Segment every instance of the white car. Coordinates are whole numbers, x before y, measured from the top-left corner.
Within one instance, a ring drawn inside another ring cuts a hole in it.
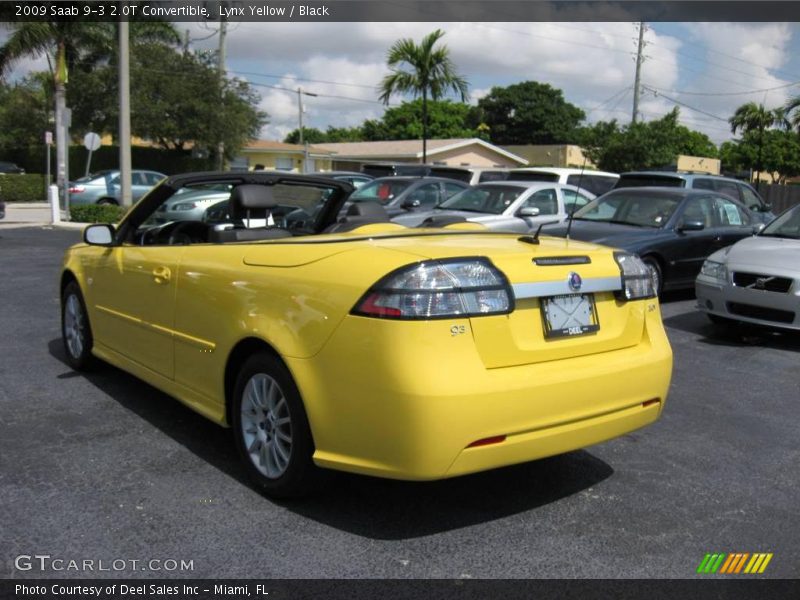
[[[570,212],[587,204],[596,197],[591,193],[571,185],[541,182],[499,181],[475,185],[449,198],[430,211],[411,213],[395,217],[392,221],[410,227],[441,224],[442,220],[463,220],[479,223],[493,230],[526,233],[544,223],[553,223],[565,220]]]
[[[577,186],[599,196],[611,190],[616,184],[619,179],[619,174],[590,169],[552,167],[528,167],[512,169],[508,172],[507,180],[532,181],[547,181]]]
[[[715,323],[744,322],[800,331],[800,204],[786,211],[769,224],[756,236],[744,239],[709,256],[696,280],[695,287],[698,306]]]

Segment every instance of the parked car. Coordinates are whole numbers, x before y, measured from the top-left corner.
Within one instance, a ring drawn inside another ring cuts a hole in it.
[[[70,183],[69,190],[70,206],[92,204],[119,204],[121,195],[120,170],[104,170],[78,179]],[[135,203],[155,185],[166,177],[164,174],[153,171],[141,170],[132,170],[132,198]]]
[[[503,181],[479,184],[462,191],[441,203],[432,210],[402,214],[394,218],[394,222],[410,226],[418,226],[426,222],[435,223],[443,218],[460,217],[467,221],[480,223],[490,229],[526,233],[533,227],[545,222],[561,221],[567,217],[568,212],[589,203],[596,196],[573,186],[549,183]]]
[[[754,188],[745,182],[732,178],[700,173],[669,172],[657,171],[640,171],[621,174],[615,188],[652,186],[665,187],[677,187],[695,189],[712,190],[728,196],[742,203],[764,223],[770,222],[774,217],[770,205],[765,202]]]
[[[11,174],[25,174],[25,170],[12,162],[4,161],[0,161],[0,175]]]
[[[429,210],[455,194],[469,187],[466,183],[446,178],[401,176],[377,178],[354,191],[348,198],[348,202],[377,202],[384,206],[390,217],[396,216],[409,211],[416,211]]]
[[[346,171],[330,171],[326,172],[317,172],[312,174],[316,176],[328,177],[338,181],[345,181],[358,188],[374,179],[374,177],[363,173]]]
[[[205,213],[211,206],[229,199],[232,186],[228,184],[210,184],[206,186],[197,186],[193,188],[185,188],[160,206],[154,216],[154,220],[159,223],[166,223],[172,221],[183,221],[202,220]]]
[[[743,322],[800,331],[800,204],[783,213],[763,229],[757,236],[741,240],[735,244],[712,254],[704,263],[695,285],[698,308],[714,322],[720,324]]]
[[[763,225],[739,202],[719,193],[700,190],[668,188],[624,188],[609,192],[575,212],[571,225],[546,226],[542,231],[548,235],[565,236],[569,226],[569,237],[615,247],[637,254],[649,269],[659,293],[663,290],[692,287],[705,259],[715,251],[752,235]]]
[[[649,277],[637,256],[593,245],[521,240],[518,234],[447,229],[421,230],[386,222],[356,221],[349,230],[331,234],[351,187],[348,183],[296,175],[247,172],[171,176],[127,212],[118,226],[97,224],[86,227],[83,242],[66,250],[60,284],[63,343],[67,362],[76,369],[88,368],[96,357],[136,375],[219,424],[229,426],[248,473],[266,493],[282,497],[302,494],[323,468],[408,480],[440,479],[532,460],[604,441],[654,422],[661,414],[670,384],[672,356]],[[231,183],[230,222],[221,225],[188,220],[159,224],[152,218],[178,188],[212,183]],[[290,226],[246,227],[246,220],[269,215]],[[356,220],[382,206],[366,202],[353,205]],[[318,215],[302,222],[291,215]]]
[[[403,163],[372,163],[361,166],[363,173],[378,177],[405,176],[418,176],[441,177],[455,180],[472,185],[482,182],[504,180],[508,177],[509,169],[501,167],[453,166],[433,164]]]
[[[619,178],[619,174],[589,169],[551,167],[529,167],[512,169],[508,173],[507,180],[528,181],[545,181],[573,185],[589,191],[596,196],[600,196],[613,188]]]

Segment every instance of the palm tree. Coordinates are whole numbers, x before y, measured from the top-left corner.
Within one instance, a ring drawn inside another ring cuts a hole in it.
[[[65,171],[67,142],[63,123],[66,106],[66,88],[69,70],[78,66],[89,68],[113,57],[115,49],[115,25],[111,23],[101,23],[61,21],[5,23],[12,32],[5,44],[0,49],[0,77],[4,75],[16,61],[29,56],[46,56],[54,82],[57,172],[57,183],[63,192],[69,176]],[[181,39],[172,25],[162,22],[137,23],[136,36],[148,40],[156,40],[177,44]]]
[[[437,30],[424,37],[419,46],[410,38],[399,39],[387,52],[387,64],[392,73],[384,78],[379,88],[380,94],[379,99],[388,106],[390,96],[394,93],[411,93],[416,97],[422,96],[423,142],[423,163],[427,161],[427,145],[428,123],[427,105],[428,99],[438,100],[450,89],[459,95],[462,101],[468,100],[468,84],[465,78],[455,72],[455,66],[449,58],[449,51],[445,45],[434,47],[436,42],[444,36],[444,31]]]
[[[740,130],[745,134],[752,131],[757,131],[759,135],[758,140],[758,156],[756,168],[756,186],[760,186],[760,174],[763,168],[763,138],[765,130],[776,125],[785,127],[786,121],[786,112],[783,108],[766,109],[763,104],[757,104],[753,101],[740,106],[729,120],[733,134]]]

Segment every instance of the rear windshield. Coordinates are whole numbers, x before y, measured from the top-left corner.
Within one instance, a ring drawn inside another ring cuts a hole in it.
[[[508,174],[508,180],[513,181],[525,181],[548,182],[559,182],[559,176],[553,173],[533,172],[513,172],[513,171]]]
[[[600,196],[613,188],[617,182],[617,178],[608,176],[598,175],[587,173],[575,174],[567,176],[567,183],[586,190],[597,196]]]
[[[412,164],[404,165],[389,165],[367,164],[362,167],[362,173],[376,177],[382,177],[398,175],[402,175],[423,176],[429,173],[431,167],[424,165],[416,165]]]
[[[365,184],[352,193],[349,197],[349,200],[356,201],[377,201],[383,204],[387,204],[410,186],[412,182],[404,179],[400,180],[384,179],[370,182]]]
[[[432,167],[430,170],[430,175],[452,179],[466,183],[470,183],[472,177],[472,173],[465,169],[454,168]]]
[[[683,178],[666,175],[661,175],[643,174],[641,175],[621,175],[615,187],[617,188],[634,187],[653,187],[657,186],[664,187],[685,187],[686,183]]]

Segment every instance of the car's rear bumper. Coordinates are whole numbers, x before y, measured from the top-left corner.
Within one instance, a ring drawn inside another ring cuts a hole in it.
[[[698,309],[706,313],[726,318],[759,325],[796,330],[800,330],[800,290],[781,293],[724,284],[716,280],[701,275],[696,279],[695,288]]]
[[[462,320],[468,334],[451,338],[452,321],[419,323],[378,321],[361,317],[347,317],[323,350],[312,359],[287,359],[307,408],[315,442],[315,462],[320,466],[399,479],[428,480],[454,476],[542,458],[601,442],[654,422],[661,413],[671,377],[672,354],[657,312],[648,315],[641,341],[634,346],[580,357],[509,367],[486,369],[476,351],[467,320]],[[472,446],[490,438],[499,438],[492,443]]]

